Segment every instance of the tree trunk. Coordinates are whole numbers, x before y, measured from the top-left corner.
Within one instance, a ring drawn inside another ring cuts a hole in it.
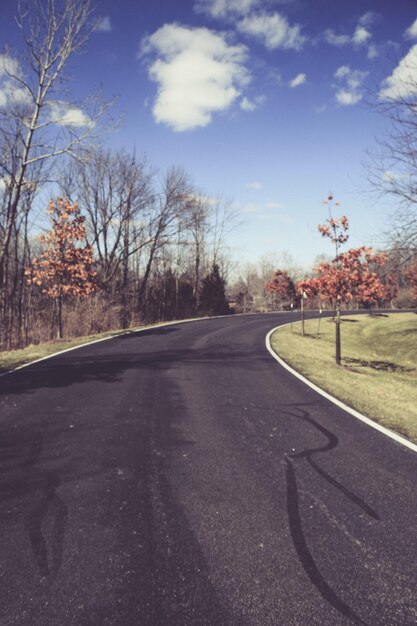
[[[335,326],[336,336],[336,344],[335,346],[336,350],[335,355],[336,364],[341,366],[341,338],[340,327],[341,323],[340,316],[340,305],[341,304],[337,303],[336,308]]]
[[[62,295],[61,296],[60,294],[56,300],[56,304],[57,326],[57,338],[62,340],[63,336],[62,313]]]

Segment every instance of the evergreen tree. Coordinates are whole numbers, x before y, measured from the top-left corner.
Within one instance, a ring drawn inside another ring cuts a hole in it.
[[[200,296],[200,312],[207,315],[219,315],[230,314],[230,309],[225,294],[225,280],[221,277],[218,264],[213,264],[211,271],[203,280]]]

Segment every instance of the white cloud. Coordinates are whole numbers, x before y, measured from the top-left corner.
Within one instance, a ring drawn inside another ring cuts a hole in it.
[[[285,16],[278,13],[269,14],[262,12],[245,18],[238,22],[237,27],[240,32],[258,39],[270,50],[278,48],[300,50],[304,45],[306,38],[301,33],[300,25],[291,26]]]
[[[395,182],[405,177],[395,172],[388,170],[387,170],[383,172],[382,177],[381,177],[384,182]]]
[[[288,83],[291,88],[294,88],[303,84],[306,82],[306,74],[304,73],[300,73]]]
[[[68,127],[79,127],[77,128],[88,127],[92,128],[95,126],[95,122],[85,113],[80,108],[72,106],[67,103],[55,102],[49,104],[50,112],[50,118],[52,122],[58,125]]]
[[[251,100],[245,96],[241,101],[240,104],[241,109],[248,112],[252,112],[259,108],[264,102],[265,101],[265,97],[263,96],[259,96]]]
[[[371,34],[367,29],[362,26],[357,26],[354,33],[352,37],[352,43],[357,46],[366,45],[371,37]]]
[[[336,98],[339,104],[344,105],[354,105],[358,103],[362,99],[362,95],[357,92],[353,91],[349,91],[342,89],[336,92]]]
[[[413,23],[405,32],[405,36],[410,39],[414,39],[417,38],[417,18]]]
[[[267,203],[266,204],[266,208],[269,209],[273,209],[280,210],[284,208],[284,204],[276,202],[269,202]]]
[[[246,15],[255,8],[261,4],[260,0],[196,0],[194,7],[196,11],[206,14],[214,18],[223,18],[232,15]]]
[[[21,74],[21,70],[19,62],[8,54],[0,54],[0,77],[11,75],[20,76]]]
[[[0,54],[0,106],[4,108],[7,104],[12,105],[19,105],[31,103],[31,97],[29,89],[25,88],[20,81],[15,78],[22,79],[23,75],[22,69],[19,62],[8,54]]]
[[[6,79],[7,74],[3,74],[3,79],[0,84],[0,106],[4,107],[8,105],[27,105],[32,102],[32,98],[28,89],[23,86],[20,82],[8,77]]]
[[[378,14],[372,11],[368,11],[359,18],[358,23],[363,26],[368,26],[372,24],[376,21],[377,21],[379,17]]]
[[[158,56],[149,66],[149,77],[158,84],[158,93],[153,108],[153,115],[156,122],[166,124],[175,131],[183,131],[205,126],[210,123],[214,113],[227,110],[241,94],[242,87],[250,82],[250,75],[244,64],[247,58],[246,46],[240,45],[230,45],[225,35],[214,32],[206,28],[195,28],[174,24],[166,24],[142,42],[142,54],[153,54]]]
[[[417,44],[415,44],[403,58],[394,70],[391,75],[384,80],[379,93],[379,99],[395,99],[406,98],[417,94],[417,80],[416,76],[417,64]]]
[[[324,37],[326,42],[330,44],[335,46],[340,47],[347,45],[351,43],[351,37],[347,35],[336,35],[333,30],[327,29],[324,33]]]
[[[370,44],[368,47],[367,57],[370,59],[372,59],[377,58],[380,54],[380,52],[377,46],[373,44]]]
[[[334,76],[343,85],[336,91],[336,99],[339,104],[344,106],[355,105],[362,99],[362,88],[363,82],[368,74],[368,72],[357,70],[352,70],[349,66],[345,65],[338,68]]]
[[[249,205],[245,205],[240,207],[240,211],[243,213],[258,213],[261,209],[262,208],[258,205],[251,204]]]
[[[244,186],[250,189],[256,190],[260,190],[263,189],[263,184],[258,181],[255,181],[248,183]]]
[[[111,32],[112,28],[111,21],[109,16],[103,16],[98,19],[96,27],[96,30],[100,32]]]
[[[352,35],[342,34],[337,34],[331,29],[326,30],[323,35],[325,41],[331,45],[339,47],[350,45],[354,46],[355,48],[368,47],[368,58],[374,58],[378,55],[376,47],[370,43],[372,36],[371,32],[367,27],[371,25],[376,20],[377,15],[371,11],[364,14],[358,21],[358,23]]]

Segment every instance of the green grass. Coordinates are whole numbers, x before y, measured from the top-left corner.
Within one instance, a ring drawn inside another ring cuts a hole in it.
[[[400,433],[417,443],[417,314],[409,313],[351,316],[342,318],[342,364],[338,367],[334,361],[335,326],[333,320],[325,318],[320,321],[320,335],[318,320],[308,320],[305,324],[306,336],[302,337],[300,323],[293,324],[293,331],[287,326],[275,332],[272,337],[272,347],[284,360],[307,378],[348,405],[387,427]]]

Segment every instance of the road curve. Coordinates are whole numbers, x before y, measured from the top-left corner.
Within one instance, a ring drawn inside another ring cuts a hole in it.
[[[0,515],[1,519],[0,626],[146,625],[329,626],[354,624],[409,626],[417,624],[416,522],[417,504],[417,455],[352,417],[292,376],[274,361],[265,348],[265,335],[274,326],[289,321],[286,313],[212,319],[153,329],[90,345],[25,368],[0,379]]]

